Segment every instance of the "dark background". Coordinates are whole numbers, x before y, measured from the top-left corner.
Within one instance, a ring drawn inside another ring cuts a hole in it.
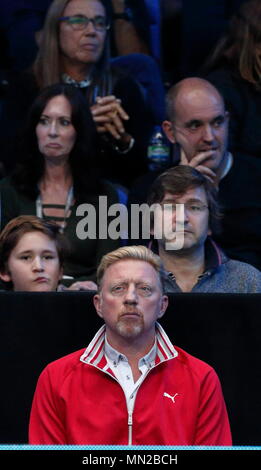
[[[260,397],[261,385],[261,343],[260,339],[261,327],[260,302],[261,294],[190,294],[170,294],[170,305],[161,323],[166,330],[172,342],[214,367],[220,378],[228,410],[232,431],[234,445],[261,445],[260,423],[261,419],[261,401]],[[0,292],[0,370],[1,374],[0,397],[0,444],[27,443],[27,429],[32,398],[38,376],[47,363],[73,351],[87,346],[102,322],[95,312],[92,302],[92,292],[40,293],[16,293]]]

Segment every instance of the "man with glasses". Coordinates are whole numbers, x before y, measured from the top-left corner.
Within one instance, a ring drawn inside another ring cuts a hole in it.
[[[159,203],[162,211],[154,211],[154,215],[152,232],[156,238],[160,232],[158,227],[162,225],[161,238],[156,240],[158,251],[164,267],[162,271],[162,280],[166,292],[202,292],[225,293],[261,293],[261,273],[253,267],[245,263],[229,259],[221,250],[212,239],[211,235],[219,230],[219,214],[216,191],[213,185],[197,170],[189,166],[181,165],[168,170],[157,178],[151,188],[148,201],[150,205]],[[178,249],[175,243],[177,237],[182,238],[182,247]],[[178,205],[182,205],[183,211],[178,211]]]

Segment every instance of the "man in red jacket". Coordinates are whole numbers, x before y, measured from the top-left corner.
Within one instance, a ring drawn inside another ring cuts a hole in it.
[[[166,311],[169,299],[163,293],[159,274],[160,268],[160,259],[144,246],[120,247],[103,257],[97,272],[98,292],[94,297],[94,305],[99,316],[103,318],[105,324],[98,332],[87,348],[55,361],[46,367],[39,378],[31,410],[29,443],[34,444],[117,445],[231,445],[231,434],[225,405],[218,376],[210,366],[173,346],[163,329],[157,321]]]

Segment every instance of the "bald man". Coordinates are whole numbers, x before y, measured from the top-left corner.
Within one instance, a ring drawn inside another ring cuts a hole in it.
[[[173,161],[170,166],[179,164],[188,165],[195,168],[203,174],[213,183],[217,186],[222,178],[229,172],[233,162],[231,154],[227,151],[229,114],[225,109],[223,98],[215,87],[208,81],[197,77],[193,77],[182,80],[169,89],[166,98],[166,108],[168,120],[164,121],[162,125],[164,131],[169,140],[173,145]],[[146,202],[151,184],[163,170],[156,170],[148,173],[137,179],[129,194],[129,204],[140,204]],[[140,238],[140,243],[144,242]]]
[[[196,168],[209,179],[217,184],[220,180],[229,170],[232,164],[232,156],[227,152],[228,130],[229,115],[225,108],[223,99],[215,87],[206,80],[194,77],[182,80],[176,85],[170,89],[167,95],[167,113],[169,120],[163,121],[163,128],[168,138],[178,149],[180,153],[180,164],[188,165]]]

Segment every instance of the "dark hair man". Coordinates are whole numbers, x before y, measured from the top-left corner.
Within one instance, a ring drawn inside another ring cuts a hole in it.
[[[188,292],[253,293],[261,292],[261,273],[249,264],[229,259],[211,238],[219,229],[220,216],[217,199],[217,192],[211,183],[197,170],[189,166],[181,165],[168,170],[157,178],[153,183],[149,197],[149,204],[159,203],[162,208],[161,220],[154,220],[154,224],[169,221],[175,238],[181,229],[184,234],[184,241],[181,249],[168,249],[168,237],[163,234],[162,238],[157,240],[158,246],[158,251],[164,266],[162,276],[165,292]],[[183,204],[184,210],[184,215],[180,221],[176,209],[176,204]]]

